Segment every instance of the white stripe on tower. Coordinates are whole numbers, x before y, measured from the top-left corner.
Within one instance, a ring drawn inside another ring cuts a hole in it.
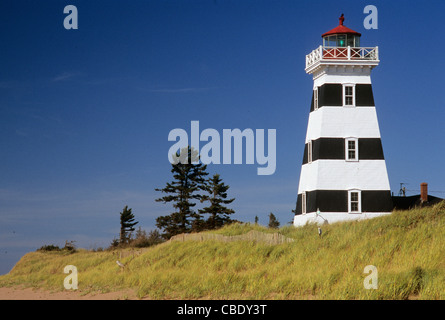
[[[306,143],[310,140],[315,140],[321,137],[327,137],[342,138],[351,137],[374,138],[380,138],[380,132],[378,124],[377,115],[375,107],[357,107],[353,108],[345,107],[322,107],[315,111],[310,112],[305,143]]]
[[[368,190],[390,190],[385,161],[386,160],[361,160],[357,162],[345,163],[345,160],[318,160],[311,163],[302,165],[300,180],[298,191],[299,194],[306,191],[321,190],[347,190],[351,189]]]

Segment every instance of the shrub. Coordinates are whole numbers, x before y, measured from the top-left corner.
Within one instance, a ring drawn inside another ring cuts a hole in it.
[[[50,244],[52,245],[44,245],[38,249],[36,250],[39,251],[43,251],[47,252],[52,251],[59,251],[61,250],[60,247]]]
[[[138,230],[137,230],[135,238],[130,242],[130,246],[139,247],[137,248],[147,247],[158,244],[164,241],[162,236],[161,235],[158,230],[153,230],[148,233],[148,236],[145,230],[141,230],[140,226]]]
[[[75,241],[68,241],[66,240],[64,248],[61,249],[67,251],[70,253],[74,253],[76,252],[76,248],[74,244]]]

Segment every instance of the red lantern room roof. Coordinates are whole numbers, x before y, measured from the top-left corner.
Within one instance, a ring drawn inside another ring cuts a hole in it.
[[[347,34],[356,35],[360,37],[361,35],[361,34],[355,31],[344,26],[343,23],[345,18],[343,13],[339,19],[339,25],[333,29],[323,34],[322,37],[323,37],[336,34]]]

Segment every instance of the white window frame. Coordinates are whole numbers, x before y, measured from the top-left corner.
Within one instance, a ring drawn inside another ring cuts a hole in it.
[[[307,212],[307,197],[306,192],[303,192],[302,195],[301,200],[302,198],[302,214],[306,214]]]
[[[319,100],[318,91],[318,87],[315,87],[314,90],[314,111],[317,110],[318,110],[319,106]]]
[[[362,213],[362,206],[361,208],[362,203],[361,198],[361,190],[355,189],[351,189],[353,190],[348,190],[348,213],[356,214],[357,213]],[[358,210],[352,210],[352,194],[355,193],[359,196],[358,197],[357,201],[353,201],[357,203]]]
[[[356,99],[355,98],[355,84],[347,83],[345,84],[343,84],[343,90],[342,94],[343,98],[343,106],[346,107],[353,107],[357,106],[355,104]],[[352,104],[346,104],[346,89],[347,87],[351,87],[352,89],[352,96],[349,95],[347,96],[352,98]]]
[[[348,161],[359,161],[359,151],[358,138],[354,138],[350,137],[351,138],[345,138],[345,160]],[[350,156],[349,158],[349,150],[350,152],[349,146],[349,142],[352,142],[352,140],[355,144],[355,150],[354,148],[355,153],[355,157],[351,158]]]
[[[312,140],[309,140],[308,142],[307,153],[308,151],[307,156],[308,163],[312,163],[313,158],[312,147]]]

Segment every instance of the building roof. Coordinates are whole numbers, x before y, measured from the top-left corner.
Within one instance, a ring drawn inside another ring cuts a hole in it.
[[[430,206],[440,202],[444,200],[444,199],[437,197],[429,195],[428,196],[428,201],[424,202],[421,201],[420,195],[415,195],[413,196],[404,197],[400,196],[392,196],[393,203],[394,209],[403,210],[407,210],[415,207],[419,207]]]
[[[336,34],[349,34],[354,35],[361,36],[361,34],[343,25],[344,19],[345,19],[343,13],[339,19],[339,25],[333,29],[323,34],[322,37],[323,37]]]

